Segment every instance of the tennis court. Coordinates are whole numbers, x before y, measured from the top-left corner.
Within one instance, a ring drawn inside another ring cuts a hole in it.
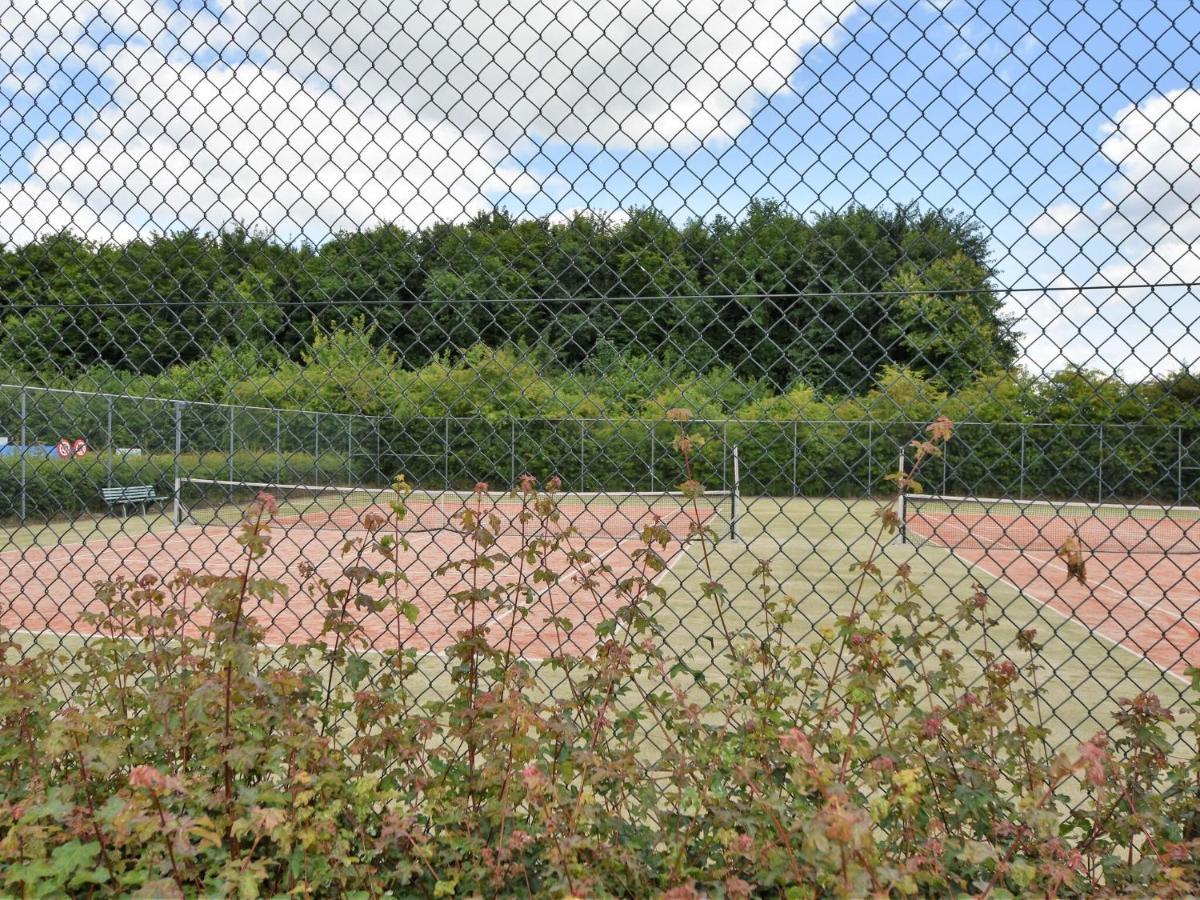
[[[1193,507],[932,496],[915,494],[904,497],[903,540],[944,547],[973,568],[1010,583],[1029,598],[1078,621],[1096,633],[1178,675],[1200,662],[1200,511]],[[1057,552],[1070,540],[1078,545],[1087,573],[1082,581],[1070,576],[1067,563]]]
[[[704,562],[698,541],[687,539],[694,516],[673,494],[562,494],[559,504],[564,520],[578,523],[574,545],[585,544],[595,563],[546,559],[546,568],[561,573],[558,586],[539,595],[514,626],[514,650],[536,665],[558,648],[579,652],[595,644],[595,628],[621,605],[610,586],[635,569],[634,553],[642,544],[629,536],[635,524],[659,514],[672,538],[662,553],[670,568],[655,579],[666,595],[650,604],[664,642],[689,663],[713,676],[723,668],[717,612],[702,599],[709,577],[730,585],[758,583],[761,560],[771,561],[770,583],[777,596],[795,597],[797,614],[785,628],[788,640],[802,646],[852,608],[852,575],[843,563],[870,555],[879,500],[736,496],[711,492],[699,503],[701,521],[715,532],[728,534],[737,522],[737,539],[719,541]],[[920,538],[909,507],[908,544],[890,543],[883,549],[892,563],[907,562],[929,605],[948,616],[982,582],[993,599],[998,620],[985,636],[992,646],[1014,654],[1018,631],[1036,630],[1045,664],[1041,683],[1055,740],[1111,724],[1112,698],[1154,689],[1171,705],[1184,702],[1179,660],[1168,664],[1161,649],[1150,656],[1132,640],[1119,641],[1085,622],[1067,603],[1047,602],[1049,585],[1019,577],[1012,561],[1021,550],[949,548],[944,541]],[[177,528],[169,516],[103,519],[8,533],[0,561],[0,620],[21,642],[60,647],[70,657],[90,631],[79,616],[94,604],[94,584],[116,575],[152,574],[167,578],[182,566],[198,571],[230,571],[245,558],[232,530],[255,490],[238,484],[223,501],[209,484],[200,491]],[[470,493],[411,494],[410,524],[403,534],[412,548],[399,559],[411,582],[392,589],[389,596],[414,602],[418,621],[352,609],[378,650],[404,646],[416,652],[420,683],[442,697],[450,689],[443,651],[472,620],[454,601],[469,587],[470,570],[436,570],[473,555],[461,529],[437,527]],[[320,601],[307,594],[319,577],[339,578],[348,562],[339,552],[346,538],[363,537],[367,512],[386,507],[387,492],[320,490],[282,495],[271,555],[251,572],[282,581],[288,602],[256,603],[253,612],[273,645],[295,644],[321,632]],[[728,625],[765,634],[758,591],[733,591],[725,611]],[[512,609],[479,602],[475,621],[498,637],[511,622]],[[513,585],[531,570],[517,562],[479,575],[479,586]],[[486,501],[516,530],[521,503],[511,495],[489,495]],[[578,572],[598,563],[611,567],[605,583],[580,589]],[[512,555],[522,538],[500,532],[490,556]],[[559,671],[540,665],[539,676],[550,691],[564,690]],[[570,634],[545,622],[555,615],[573,626]],[[183,602],[199,606],[194,592]]]
[[[586,653],[596,644],[596,626],[630,601],[630,583],[653,576],[641,554],[643,529],[652,525],[663,542],[656,548],[670,567],[702,529],[729,534],[734,504],[730,494],[708,494],[693,498],[675,492],[557,495],[552,509],[539,509],[515,494],[437,492],[405,495],[403,517],[393,508],[401,496],[390,490],[210,481],[183,483],[183,495],[197,498],[176,513],[176,527],[5,551],[0,589],[5,627],[67,635],[90,633],[83,614],[97,611],[96,585],[121,577],[166,579],[183,570],[211,575],[242,575],[248,562],[245,550],[237,543],[238,522],[249,500],[260,491],[272,494],[280,504],[271,526],[271,551],[250,564],[250,577],[280,582],[279,599],[253,601],[249,612],[266,630],[266,643],[282,645],[322,637],[330,590],[347,589],[353,570],[371,566],[404,572],[406,579],[361,586],[358,600],[392,601],[380,611],[350,597],[345,612],[361,623],[363,636],[374,651],[406,647],[422,651],[441,651],[468,627],[488,625],[494,636],[512,630],[512,650],[532,660],[558,653]],[[367,549],[372,541],[390,535],[398,544],[394,564]],[[398,612],[400,604],[411,604],[418,610],[415,623]],[[204,624],[201,611],[189,617],[192,630]],[[466,515],[475,517],[487,535],[471,527]]]

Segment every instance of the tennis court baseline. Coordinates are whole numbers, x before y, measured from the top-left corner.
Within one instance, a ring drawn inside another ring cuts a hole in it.
[[[250,577],[277,581],[284,587],[277,599],[255,600],[249,612],[266,630],[266,643],[282,645],[315,638],[331,642],[322,627],[330,608],[329,588],[345,589],[349,570],[369,566],[405,573],[405,579],[361,586],[356,598],[343,598],[345,613],[361,623],[363,638],[377,651],[402,647],[425,651],[443,650],[467,627],[487,626],[495,637],[512,630],[512,650],[532,660],[563,652],[586,653],[597,643],[596,627],[636,595],[636,585],[655,576],[643,557],[643,531],[650,525],[663,543],[655,548],[670,566],[701,528],[728,535],[736,506],[730,493],[712,493],[693,498],[676,492],[561,494],[542,510],[519,495],[494,492],[416,492],[402,496],[391,490],[196,480],[183,482],[177,525],[172,529],[0,553],[4,626],[73,635],[90,632],[83,614],[98,611],[96,586],[119,577],[167,579],[182,570],[213,575],[241,575],[248,559],[236,537],[246,503],[261,491],[275,497],[279,507],[271,525],[270,553],[250,563]],[[393,536],[398,546],[394,563],[369,550],[373,537]],[[188,628],[197,629],[205,620],[193,596]],[[418,610],[415,623],[398,613],[399,604],[412,604]],[[471,528],[467,513],[483,526],[486,535]],[[363,600],[387,602],[380,611]],[[407,508],[401,517],[394,507],[399,500]],[[537,569],[552,575],[534,577]]]
[[[1077,620],[1098,633],[1177,675],[1200,662],[1200,508],[1165,505],[1067,502],[909,494],[902,499],[902,542],[927,542],[946,548],[973,567],[1010,583],[1032,599]],[[1059,551],[1072,540],[1077,544],[1087,571],[1083,581],[1072,577]]]

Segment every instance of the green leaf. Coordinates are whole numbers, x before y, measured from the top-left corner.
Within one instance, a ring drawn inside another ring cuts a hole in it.
[[[1007,875],[1010,880],[1018,887],[1023,889],[1032,884],[1037,872],[1037,870],[1035,866],[1023,860],[1014,860],[1009,867]]]
[[[351,656],[346,662],[346,680],[352,688],[357,688],[369,674],[371,666],[362,656]]]
[[[52,862],[56,869],[64,873],[72,873],[80,869],[90,867],[100,851],[99,843],[94,841],[84,844],[75,839],[54,849],[52,856]]]
[[[242,873],[238,881],[238,896],[248,900],[252,900],[260,896],[259,883],[258,879],[253,872],[247,871]]]

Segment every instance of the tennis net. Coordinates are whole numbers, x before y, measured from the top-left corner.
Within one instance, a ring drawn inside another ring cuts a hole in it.
[[[1200,508],[1162,505],[1093,504],[1086,502],[907,494],[901,497],[901,542],[932,542],[951,548],[987,549],[999,547],[1024,551],[1058,551],[1070,537],[1075,537],[1084,551],[1170,555],[1200,554]]]
[[[465,531],[464,513],[469,512],[484,519],[484,525],[498,535],[535,536],[546,531],[561,534],[567,531],[584,538],[623,540],[637,538],[648,524],[662,524],[676,540],[688,540],[702,527],[722,538],[732,534],[737,507],[733,492],[706,492],[696,497],[680,492],[555,492],[551,512],[536,509],[530,501],[517,493],[416,490],[402,494],[387,488],[279,484],[208,479],[182,479],[178,490],[177,522],[180,526],[229,527],[239,522],[247,505],[260,493],[272,495],[279,508],[273,519],[277,527],[328,530],[347,534],[377,528],[386,531]],[[404,507],[404,516],[397,514],[397,503]]]

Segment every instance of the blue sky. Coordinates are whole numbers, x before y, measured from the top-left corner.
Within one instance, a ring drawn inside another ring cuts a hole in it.
[[[738,214],[753,197],[780,197],[800,211],[912,201],[973,213],[989,230],[1003,287],[1057,289],[1012,295],[1011,308],[1026,317],[1030,364],[1060,365],[1054,344],[1068,343],[1068,359],[1142,375],[1200,359],[1200,307],[1191,289],[1072,290],[1107,282],[1200,280],[1194,249],[1200,230],[1192,212],[1200,186],[1197,82],[1200,78],[1200,12],[1179,3],[900,2],[634,2],[338,0],[304,10],[282,0],[172,4],[11,0],[0,12],[0,57],[17,61],[0,73],[0,241],[18,241],[66,225],[101,239],[124,239],[151,228],[219,227],[237,219],[290,238],[323,239],[331,230],[393,220],[413,225],[460,217],[497,202],[532,215],[653,205],[678,219]]]

